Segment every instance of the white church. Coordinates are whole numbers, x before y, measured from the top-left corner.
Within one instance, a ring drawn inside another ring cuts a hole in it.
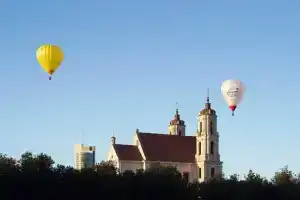
[[[135,172],[138,169],[145,169],[150,168],[158,164],[165,166],[172,166],[177,168],[183,175],[187,179],[191,182],[196,181],[201,182],[222,174],[222,168],[223,162],[220,161],[219,146],[219,134],[217,130],[217,118],[216,111],[212,108],[208,97],[204,109],[199,112],[197,119],[197,128],[195,136],[185,136],[185,130],[186,126],[184,120],[180,119],[179,113],[177,109],[173,120],[170,121],[168,128],[168,134],[142,132],[137,129],[133,138],[133,144],[118,144],[115,137],[111,137],[111,146],[108,155],[108,160],[114,161],[121,172],[128,170]]]

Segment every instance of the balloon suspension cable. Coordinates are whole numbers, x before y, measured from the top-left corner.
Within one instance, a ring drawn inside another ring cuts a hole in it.
[[[53,77],[49,76],[49,80],[53,79],[51,78]]]

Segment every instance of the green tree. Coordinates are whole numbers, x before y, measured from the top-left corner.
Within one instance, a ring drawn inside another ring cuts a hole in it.
[[[231,175],[230,175],[228,180],[236,182],[240,181],[239,180],[239,175],[235,173]]]
[[[300,173],[294,175],[295,177],[295,183],[300,184]]]
[[[8,156],[4,154],[0,154],[0,174],[3,174],[11,172],[16,172],[18,169],[17,163],[16,159],[9,157]]]
[[[275,172],[275,174],[273,178],[270,180],[275,184],[279,185],[286,184],[295,183],[297,179],[294,175],[292,171],[290,170],[289,169],[287,165],[282,168],[281,168],[279,172]]]
[[[244,177],[245,181],[253,183],[257,183],[264,184],[268,183],[268,180],[264,177],[263,177],[259,174],[255,173],[250,169],[247,175],[244,175]]]
[[[144,171],[144,175],[147,176],[158,175],[166,177],[169,177],[175,180],[175,179],[179,179],[178,180],[183,178],[181,173],[178,171],[176,167],[172,166],[164,166],[158,163],[156,163],[149,168]]]
[[[117,169],[114,161],[108,160],[110,161],[101,161],[101,162],[96,164],[93,168],[99,175],[116,175],[118,173],[118,169]]]
[[[19,165],[22,171],[36,171],[43,170],[52,169],[54,162],[52,158],[46,154],[45,153],[41,153],[37,155],[33,155],[33,153],[26,151],[28,152],[26,152],[22,154],[20,159],[18,162]]]
[[[53,168],[53,171],[59,174],[71,174],[76,172],[76,171],[73,167],[69,166],[66,166],[58,164],[57,166]]]
[[[51,157],[51,156],[48,155],[44,153],[39,153],[41,154],[36,155],[34,158],[36,165],[37,168],[41,170],[42,169],[51,169],[53,166],[55,162],[54,161]]]

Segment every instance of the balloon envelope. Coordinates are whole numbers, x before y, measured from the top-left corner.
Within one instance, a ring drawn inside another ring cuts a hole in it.
[[[45,71],[51,75],[55,74],[54,73],[59,67],[63,61],[64,57],[64,54],[62,50],[59,46],[55,45],[48,44],[44,45],[43,45],[37,49],[36,56],[39,63]]]
[[[244,85],[241,81],[237,80],[227,80],[223,82],[221,87],[221,91],[224,98],[224,99],[228,105],[231,110],[234,111],[236,108],[241,102],[243,98],[245,90],[245,86]]]

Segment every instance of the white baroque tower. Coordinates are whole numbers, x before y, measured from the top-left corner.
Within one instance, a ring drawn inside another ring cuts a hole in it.
[[[203,110],[199,114],[197,118],[197,122],[198,128],[197,126],[196,145],[196,154],[195,156],[198,169],[198,179],[200,182],[208,180],[213,178],[217,178],[221,177],[222,173],[222,168],[223,162],[220,161],[219,146],[219,134],[217,131],[217,119],[216,110],[212,109],[209,101],[209,97],[207,97],[207,101]]]
[[[174,119],[170,121],[168,128],[168,131],[170,135],[176,135],[185,136],[185,123],[184,121],[180,119],[180,115],[179,114],[178,109],[176,109],[176,112],[174,116]]]

